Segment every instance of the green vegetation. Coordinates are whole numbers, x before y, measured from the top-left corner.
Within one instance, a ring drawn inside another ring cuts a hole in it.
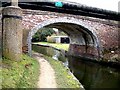
[[[38,30],[32,38],[32,41],[35,42],[42,41],[46,41],[46,37],[49,36],[50,36],[54,33],[56,32],[51,28],[43,28],[39,30]]]
[[[39,70],[39,64],[36,60],[32,58],[27,56],[28,55],[23,55],[23,60],[19,61],[10,60],[3,58],[2,65],[2,87],[5,88],[34,88],[36,87],[39,74],[38,72]]]
[[[69,69],[67,69],[67,68],[63,66],[62,62],[58,61],[55,60],[50,57],[44,55],[44,58],[49,61],[49,62],[55,71],[55,75],[58,89],[59,88],[80,88],[80,84],[77,80],[73,79],[73,76],[69,73]]]
[[[56,43],[56,39],[52,36],[48,36],[47,38],[47,42],[50,43]]]
[[[52,46],[59,49],[63,49],[67,51],[68,51],[69,47],[69,44],[64,44],[58,43],[54,43],[42,42],[35,42],[37,43],[33,43],[35,44],[48,45]]]

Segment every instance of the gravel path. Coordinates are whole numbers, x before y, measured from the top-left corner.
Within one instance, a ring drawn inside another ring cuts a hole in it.
[[[50,65],[47,60],[45,60],[41,54],[37,53],[33,53],[33,57],[37,59],[40,65],[40,74],[38,84],[38,88],[57,88],[56,82],[55,79],[55,73],[53,69]]]

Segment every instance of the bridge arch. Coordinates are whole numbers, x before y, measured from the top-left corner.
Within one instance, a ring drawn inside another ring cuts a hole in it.
[[[31,41],[32,37],[40,28],[49,27],[56,28],[60,29],[66,33],[67,33],[71,40],[71,43],[70,43],[72,47],[70,47],[69,51],[73,50],[76,45],[82,45],[86,46],[85,45],[94,47],[96,50],[96,52],[94,52],[95,55],[99,57],[101,56],[101,48],[98,37],[97,36],[95,32],[94,33],[94,28],[91,26],[87,24],[86,23],[79,20],[71,17],[72,18],[68,17],[58,17],[60,18],[55,18],[49,19],[45,21],[41,22],[36,26],[30,30],[27,38],[28,50],[28,52],[31,56]],[[91,49],[89,53],[90,55],[91,51]],[[72,51],[71,53],[73,53]]]

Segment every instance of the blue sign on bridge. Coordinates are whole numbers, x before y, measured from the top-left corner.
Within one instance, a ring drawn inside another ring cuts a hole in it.
[[[55,6],[58,7],[63,7],[63,3],[60,1],[56,2],[55,1]]]

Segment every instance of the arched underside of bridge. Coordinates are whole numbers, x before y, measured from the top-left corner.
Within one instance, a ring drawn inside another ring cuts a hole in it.
[[[85,24],[75,19],[59,18],[55,18],[57,19],[51,19],[40,23],[29,32],[27,40],[28,46],[28,51],[31,56],[31,41],[32,37],[39,29],[44,27],[49,28],[56,28],[63,31],[64,32],[69,36],[70,40],[70,45],[69,49],[68,54],[71,55],[77,56],[84,57],[92,59],[98,59],[101,55],[100,56],[101,52],[100,54],[101,51],[99,41],[95,33],[93,32],[92,27]]]

